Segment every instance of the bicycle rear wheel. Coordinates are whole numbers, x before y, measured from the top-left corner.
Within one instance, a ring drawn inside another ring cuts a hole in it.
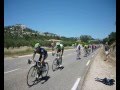
[[[46,77],[48,73],[49,69],[49,66],[47,62],[45,62],[45,66],[43,66],[42,74],[41,75],[42,77]]]
[[[54,72],[57,68],[58,64],[57,63],[57,59],[56,59],[54,60],[53,61],[52,65],[52,69]]]
[[[35,82],[37,74],[37,67],[36,66],[32,66],[29,70],[27,76],[27,84],[28,86],[32,86]]]

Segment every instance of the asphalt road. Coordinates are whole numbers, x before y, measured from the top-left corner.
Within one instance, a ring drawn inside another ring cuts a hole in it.
[[[96,54],[97,54],[98,50],[97,50],[92,53],[87,57],[84,57],[84,52],[82,52],[80,60],[76,60],[76,51],[73,49],[72,49],[64,52],[63,59],[63,64],[64,68],[62,70],[58,70],[54,72],[52,70],[52,63],[55,57],[50,53],[48,54],[48,58],[45,60],[47,61],[49,65],[49,69],[48,76],[46,80],[42,80],[36,84],[31,87],[27,86],[27,82],[26,80],[28,71],[33,64],[27,64],[27,60],[32,57],[31,56],[31,55],[24,56],[13,58],[4,58],[4,90],[78,90],[80,85],[78,84],[80,83],[82,78],[84,74],[87,69],[88,66],[90,65],[91,61]],[[38,54],[36,57],[37,60],[38,56]]]

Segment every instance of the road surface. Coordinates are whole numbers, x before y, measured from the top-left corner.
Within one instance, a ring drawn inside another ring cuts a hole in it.
[[[63,64],[64,68],[62,70],[58,70],[54,72],[52,70],[52,63],[55,57],[50,53],[48,54],[48,58],[45,60],[47,61],[49,65],[49,69],[48,76],[46,80],[42,80],[36,84],[31,87],[28,87],[26,81],[27,83],[26,79],[28,71],[33,64],[27,64],[27,60],[32,57],[30,56],[32,55],[28,55],[14,58],[4,58],[4,90],[81,90],[78,88],[81,88],[79,84],[80,84],[82,78],[91,62],[91,61],[96,54],[97,54],[98,50],[97,50],[92,53],[87,57],[84,57],[84,53],[82,52],[80,60],[76,60],[76,53],[75,49],[71,49],[66,51],[65,50],[63,57]],[[38,55],[37,55],[35,59],[39,58],[38,57]]]

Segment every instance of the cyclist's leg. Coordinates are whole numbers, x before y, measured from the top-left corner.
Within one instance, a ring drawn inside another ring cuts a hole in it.
[[[61,60],[60,65],[62,65],[62,61],[63,49],[62,49],[60,53],[62,54],[60,54],[60,58]]]
[[[80,59],[81,51],[81,50],[79,50],[79,57]]]
[[[60,49],[58,50],[58,56],[59,56],[58,63],[61,66],[61,63],[62,61],[61,61],[62,59],[61,59],[62,50]],[[60,60],[61,59],[61,60]]]
[[[41,63],[42,56],[43,55],[40,55],[39,60]]]
[[[58,49],[58,55],[60,58],[61,54],[61,49]]]
[[[59,49],[57,49],[56,52],[56,57],[58,57]],[[59,63],[57,59],[57,61],[57,66]]]
[[[78,59],[80,59],[80,50],[78,50]]]
[[[45,66],[45,60],[48,56],[48,54],[45,54],[43,58],[43,60],[42,65]]]

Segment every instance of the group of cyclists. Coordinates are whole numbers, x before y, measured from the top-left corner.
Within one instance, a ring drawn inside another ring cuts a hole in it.
[[[41,56],[39,56],[39,60],[42,66],[44,67],[45,65],[45,61],[44,63],[45,60],[48,56],[47,50],[44,49],[44,47],[43,49],[39,43],[36,43],[34,47],[34,52],[32,58],[32,59],[35,63],[34,57],[35,58],[36,53],[37,53]],[[85,53],[85,55],[89,54],[89,52],[93,52],[96,48],[96,46],[94,45],[87,45],[81,46],[83,45],[78,44],[76,48],[77,54],[77,59],[80,59],[81,51],[82,47],[84,49]],[[62,43],[58,42],[57,43],[53,42],[52,44],[51,42],[52,51],[52,55],[57,55],[57,53],[61,53],[60,54],[62,58],[64,51],[64,45]],[[62,67],[62,63],[61,63],[59,67]]]
[[[87,44],[83,46],[83,45],[78,44],[75,48],[76,48],[77,56],[76,60],[77,59],[80,59],[80,57],[82,49],[83,49],[84,53],[84,56],[87,56],[91,53],[89,52],[93,52],[100,46],[94,45],[96,44],[91,44],[87,45]]]
[[[39,58],[39,60],[43,66],[45,66],[44,62],[45,60],[48,56],[47,50],[45,50],[45,49],[41,47],[39,43],[36,43],[34,47],[34,54],[33,52],[32,60],[35,61],[34,59],[36,54],[36,53],[40,55]],[[53,55],[59,53],[60,53],[61,57],[62,57],[64,51],[64,47],[62,43],[58,42],[55,44],[54,42],[51,44],[52,48],[52,53]],[[58,67],[62,67],[62,62],[61,65]]]
[[[34,47],[34,51],[32,59],[34,62],[34,58],[37,52],[39,55],[40,53],[39,62],[40,60],[43,65],[44,67],[44,61],[48,56],[48,55],[47,51],[43,48],[41,47],[39,43],[36,43]],[[97,47],[97,46],[93,44],[91,45],[86,45],[82,46],[81,44],[78,44],[76,48],[77,55],[77,59],[80,59],[81,51],[83,47],[85,55],[83,56],[86,56],[90,54],[90,52],[93,52]],[[55,43],[54,40],[52,44],[51,42],[52,51],[52,55],[59,53],[60,53],[62,58],[64,50],[64,45],[61,43],[59,42]],[[61,63],[60,68],[62,65]]]

